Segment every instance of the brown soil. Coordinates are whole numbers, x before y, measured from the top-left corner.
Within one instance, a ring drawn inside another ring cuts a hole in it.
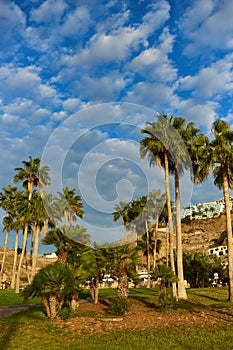
[[[114,330],[123,330],[127,329],[138,330],[146,330],[162,328],[166,328],[172,326],[182,325],[189,326],[197,325],[214,327],[223,325],[233,320],[233,307],[228,306],[227,308],[216,308],[206,307],[192,312],[183,310],[173,310],[161,312],[154,304],[145,304],[141,302],[134,302],[131,304],[130,311],[124,316],[115,317],[110,314],[109,307],[109,300],[107,299],[102,300],[96,305],[90,302],[81,302],[78,310],[75,316],[64,321],[60,320],[53,321],[58,325],[66,324],[69,328],[69,329],[78,333],[97,333],[95,332],[105,333]],[[3,318],[11,316],[30,307],[39,307],[43,304],[32,305],[22,305],[7,307],[0,307],[0,318]]]
[[[124,317],[115,317],[110,315],[109,310],[109,300],[105,300],[96,305],[92,303],[81,303],[76,317],[66,320],[65,322],[72,331],[79,333],[88,332],[94,333],[97,332],[107,332],[113,330],[134,329],[142,330],[168,327],[178,325],[184,325],[188,326],[195,325],[207,325],[213,327],[223,325],[228,321],[233,319],[233,307],[225,309],[224,308],[218,309],[209,308],[201,309],[195,312],[175,311],[174,310],[162,312],[157,309],[155,305],[146,305],[140,302],[131,305],[130,311]],[[55,321],[58,323],[64,322],[65,321]]]

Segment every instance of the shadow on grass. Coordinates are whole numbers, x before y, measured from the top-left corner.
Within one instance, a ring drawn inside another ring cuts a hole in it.
[[[45,313],[43,307],[39,306],[41,307],[30,307],[29,309],[21,311],[15,314],[0,320],[1,333],[0,336],[0,349],[7,349],[10,347],[11,341],[14,337],[16,333],[20,331],[20,325],[24,324],[24,325],[28,323],[41,321],[46,319]]]

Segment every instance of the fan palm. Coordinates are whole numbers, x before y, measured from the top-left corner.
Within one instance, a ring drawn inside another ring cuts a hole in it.
[[[129,204],[125,202],[121,201],[119,204],[114,207],[113,217],[114,215],[113,221],[116,222],[120,219],[120,216],[122,219],[122,224],[124,228],[124,240],[126,240],[126,227],[129,222],[128,212],[128,208]]]
[[[160,167],[164,168],[165,183],[166,193],[166,199],[168,215],[169,241],[170,262],[173,270],[175,274],[174,248],[173,225],[170,188],[169,179],[169,173],[173,165],[173,161],[169,153],[169,144],[171,136],[170,129],[168,129],[168,123],[172,123],[173,117],[171,116],[166,116],[158,114],[157,116],[157,120],[153,122],[146,122],[146,128],[142,129],[141,133],[148,135],[140,141],[140,155],[142,159],[148,156],[151,167],[156,164]],[[176,297],[177,292],[175,283],[173,283],[172,288],[173,292],[173,296]]]
[[[24,290],[24,299],[37,296],[41,297],[47,313],[47,316],[53,320],[57,318],[58,314],[62,307],[66,296],[72,293],[74,285],[74,280],[73,275],[71,271],[67,266],[63,266],[59,264],[55,263],[56,264],[51,264],[40,270],[35,276],[31,284],[27,286]],[[49,292],[49,298],[46,297]]]
[[[233,303],[233,250],[231,214],[230,205],[229,193],[229,189],[233,190],[233,132],[231,129],[229,124],[225,121],[220,119],[215,122],[212,127],[213,139],[210,146],[211,146],[210,152],[212,163],[213,169],[214,183],[218,188],[223,190],[223,194],[225,203],[226,220],[228,249],[228,264],[229,286],[229,300]]]

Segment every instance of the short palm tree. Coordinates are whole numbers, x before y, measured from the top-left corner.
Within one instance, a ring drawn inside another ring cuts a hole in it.
[[[35,276],[31,284],[27,286],[24,290],[24,299],[37,296],[41,297],[43,303],[48,317],[50,317],[52,321],[58,317],[58,313],[61,309],[63,305],[66,296],[73,292],[74,284],[74,280],[73,275],[71,271],[67,266],[63,266],[59,264],[55,263],[56,264],[51,264],[40,270]],[[46,296],[49,294],[49,297]]]
[[[80,261],[83,268],[86,272],[87,280],[91,281],[90,282],[90,288],[92,296],[92,300],[93,299],[95,304],[97,304],[99,299],[98,299],[100,283],[101,283],[103,278],[106,271],[106,253],[105,248],[102,248],[96,244],[95,243],[93,248],[90,247],[85,250],[81,255]]]
[[[140,262],[138,251],[136,247],[131,247],[127,244],[124,245],[111,248],[108,248],[106,251],[107,260],[106,269],[112,276],[118,280],[118,299],[127,299],[129,291],[128,286],[128,282],[130,278],[135,278],[137,274],[136,267]]]

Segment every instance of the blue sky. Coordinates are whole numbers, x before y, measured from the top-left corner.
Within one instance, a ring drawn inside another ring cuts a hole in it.
[[[58,0],[20,0],[16,1],[0,0],[0,99],[1,187],[9,185],[15,173],[14,168],[21,165],[21,161],[28,159],[28,155],[41,157],[51,163],[54,189],[60,190],[64,185],[77,188],[85,198],[87,211],[85,224],[94,226],[93,231],[111,227],[111,212],[117,201],[139,196],[154,186],[162,186],[162,172],[155,168],[151,169],[138,156],[138,132],[145,122],[153,120],[155,112],[185,117],[189,121],[194,121],[204,131],[209,134],[213,122],[219,117],[224,118],[233,126],[232,98],[233,88],[233,0],[167,0],[147,1]],[[193,188],[186,177],[183,187],[187,193],[184,202],[190,201],[194,203],[222,198],[222,194],[212,185],[211,179],[201,186]]]

